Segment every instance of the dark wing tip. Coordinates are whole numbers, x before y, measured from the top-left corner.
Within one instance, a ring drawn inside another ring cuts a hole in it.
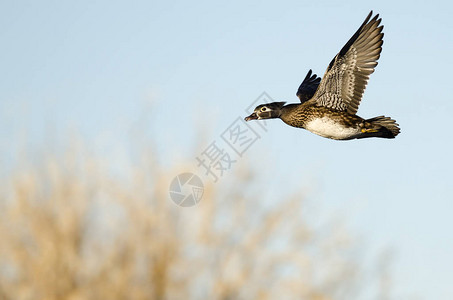
[[[366,25],[370,24],[372,22],[381,22],[381,19],[377,20],[379,18],[379,14],[376,14],[370,22],[370,20],[373,13],[372,9],[369,14],[368,14],[366,18],[358,29],[354,34],[343,47],[340,51],[332,60],[329,64],[328,69],[326,70],[330,70],[334,63],[337,57],[341,57],[341,56],[345,55],[350,48],[353,43],[355,42]]]
[[[310,79],[312,73],[312,69],[310,69],[307,74],[303,81],[304,82]]]
[[[362,25],[362,26],[367,23],[373,14],[373,10],[371,10],[369,14],[367,16],[365,20]],[[379,15],[378,13],[377,15]]]
[[[380,14],[376,14],[370,22],[370,19],[373,13],[372,9],[366,18],[358,29],[354,34],[339,52],[339,56],[341,56],[345,54],[349,49],[350,47],[355,41],[359,36],[361,32],[366,25],[371,22],[375,22],[378,19],[379,15]],[[380,22],[380,21],[381,20],[377,21]]]
[[[317,75],[313,73],[312,69],[310,69],[299,87],[296,93],[296,96],[302,101],[300,102],[304,102],[310,99],[314,94],[319,85],[321,78],[317,76]]]

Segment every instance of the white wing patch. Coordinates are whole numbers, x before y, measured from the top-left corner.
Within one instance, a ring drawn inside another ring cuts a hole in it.
[[[327,117],[323,117],[321,118],[317,118],[307,123],[305,127],[309,131],[326,138],[341,140],[354,138],[361,133],[358,127],[347,127],[338,123]]]

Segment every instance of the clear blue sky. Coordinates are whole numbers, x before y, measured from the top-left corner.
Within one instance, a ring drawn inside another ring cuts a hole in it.
[[[148,112],[157,126],[152,133],[162,152],[191,161],[195,124],[209,128],[207,141],[215,140],[263,90],[276,100],[296,102],[295,91],[310,67],[319,75],[323,74],[328,63],[358,27],[371,9],[381,14],[385,32],[383,50],[376,72],[372,76],[357,114],[367,118],[383,114],[396,118],[403,131],[395,140],[374,139],[340,142],[324,139],[303,130],[288,127],[278,120],[268,122],[269,132],[246,152],[245,156],[269,178],[265,188],[274,193],[291,191],[301,186],[309,187],[312,200],[327,210],[341,213],[348,221],[354,232],[361,234],[372,250],[392,245],[395,255],[393,268],[395,294],[405,296],[416,295],[423,299],[453,299],[451,280],[453,276],[453,175],[451,116],[453,109],[451,75],[453,46],[452,5],[450,1],[379,1],[371,5],[364,1],[232,1],[228,2],[198,1],[89,1],[85,2],[37,1],[11,1],[0,3],[0,37],[2,41],[0,63],[0,141],[3,155],[1,163],[5,165],[15,147],[25,138],[37,143],[48,135],[49,128],[62,135],[75,128],[95,145],[104,139],[125,142],[130,132],[125,128]]]

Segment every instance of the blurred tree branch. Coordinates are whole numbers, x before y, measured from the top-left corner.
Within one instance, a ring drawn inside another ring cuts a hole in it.
[[[263,196],[255,192],[257,175],[245,169],[237,171],[224,183],[228,186],[206,184],[202,201],[196,207],[188,209],[176,206],[168,197],[169,182],[177,173],[167,172],[149,152],[138,164],[129,166],[126,176],[119,177],[111,173],[97,157],[71,153],[61,156],[48,156],[42,165],[32,163],[26,168],[15,168],[3,184],[0,193],[0,299],[248,299],[353,299],[359,297],[361,288],[369,283],[360,282],[364,272],[356,255],[357,248],[352,238],[333,225],[327,234],[318,232],[308,224],[304,207],[306,199],[300,192],[290,197],[275,200],[273,206],[263,205]]]

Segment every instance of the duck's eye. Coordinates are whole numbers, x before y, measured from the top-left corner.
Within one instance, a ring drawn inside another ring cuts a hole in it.
[[[262,107],[261,110],[263,112],[264,112],[268,109],[266,107]]]

